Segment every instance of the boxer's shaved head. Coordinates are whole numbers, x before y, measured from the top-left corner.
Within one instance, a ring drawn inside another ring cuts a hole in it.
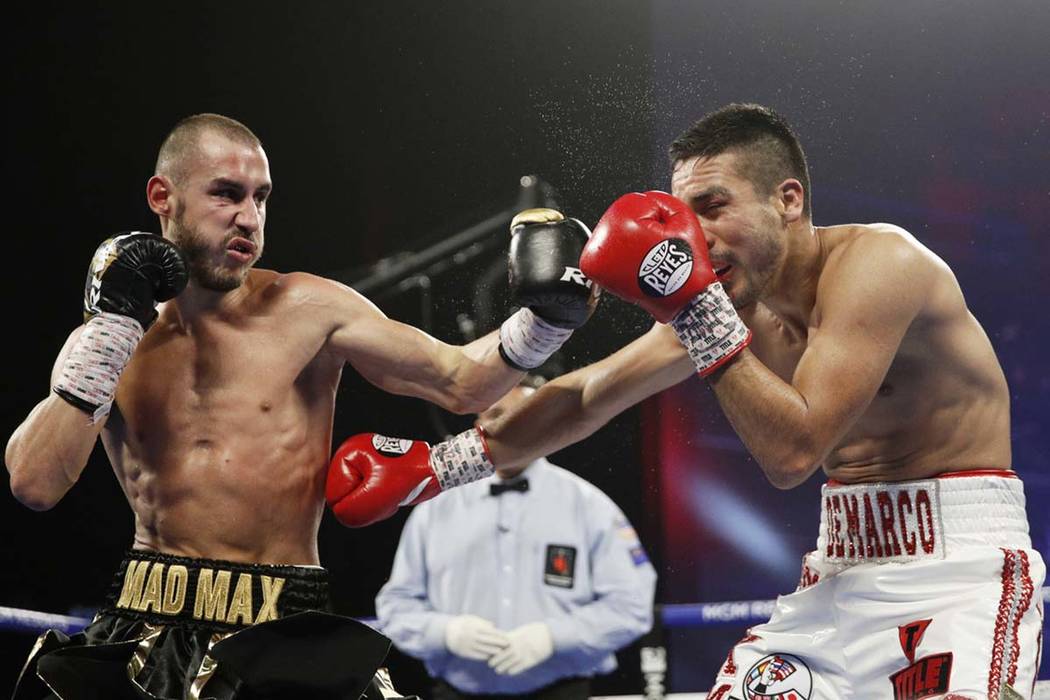
[[[804,190],[804,216],[811,219],[811,203],[809,173],[806,158],[797,136],[785,120],[771,109],[755,104],[730,104],[702,118],[673,141],[668,150],[672,168],[681,161],[696,157],[709,158],[731,151],[739,156],[737,160],[740,176],[751,182],[757,192],[768,195],[785,179],[794,178],[802,183]]]
[[[207,132],[216,133],[235,142],[255,148],[262,148],[260,140],[248,127],[236,120],[217,114],[203,113],[184,118],[177,123],[166,137],[160,148],[155,169],[156,174],[166,176],[177,184],[181,184],[188,170],[188,166],[198,154],[201,135]]]

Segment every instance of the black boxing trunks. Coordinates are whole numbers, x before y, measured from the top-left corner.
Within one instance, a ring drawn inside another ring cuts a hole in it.
[[[329,606],[327,572],[319,567],[256,565],[173,556],[135,549],[129,552],[114,577],[106,604],[83,631],[70,637],[53,629],[40,636],[23,670],[13,698],[108,699],[192,699],[322,698],[397,697],[383,671],[377,672],[391,645],[387,638],[356,620],[323,612]]]

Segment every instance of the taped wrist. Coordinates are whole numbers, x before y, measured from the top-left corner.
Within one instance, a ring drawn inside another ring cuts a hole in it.
[[[751,340],[751,332],[740,318],[720,282],[715,282],[707,287],[671,320],[670,324],[681,342],[686,348],[700,376],[708,376],[749,344]]]
[[[74,406],[89,413],[92,425],[109,414],[119,377],[144,333],[143,328],[139,322],[127,316],[103,311],[90,319],[66,359],[60,371],[60,375],[53,388],[55,393]]]
[[[571,336],[573,330],[555,326],[539,317],[527,307],[521,309],[506,320],[501,326],[499,351],[503,360],[513,368],[523,371],[539,367]]]
[[[479,428],[473,428],[433,446],[430,456],[430,464],[436,476],[442,491],[485,478],[495,471],[483,434]]]

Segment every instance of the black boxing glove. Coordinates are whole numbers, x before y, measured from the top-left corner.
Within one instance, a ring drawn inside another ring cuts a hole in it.
[[[584,324],[594,310],[598,296],[598,288],[579,270],[579,257],[591,233],[583,223],[575,219],[567,219],[558,211],[551,209],[529,209],[516,214],[511,223],[512,240],[508,257],[509,285],[513,301],[523,307],[500,327],[500,354],[506,362],[517,369],[524,370],[538,367],[566,341],[574,329]]]
[[[565,219],[561,213],[551,209],[528,209],[516,215],[511,224],[512,239],[508,256],[509,284],[512,300],[519,306],[528,307],[541,318],[555,326],[572,329],[582,326],[594,311],[598,289],[579,269],[580,255],[590,236],[588,228],[577,219]]]
[[[145,331],[157,317],[156,304],[174,297],[187,285],[188,274],[184,259],[176,246],[162,237],[150,233],[130,232],[106,240],[97,249],[90,265],[84,295],[85,326],[62,366],[58,380],[53,388],[56,394],[72,405],[88,413],[94,424],[109,412],[120,375]]]
[[[186,286],[188,279],[186,264],[177,246],[161,236],[143,232],[130,232],[117,235],[103,242],[94,253],[85,285],[84,306],[85,323],[101,312],[110,312],[133,318],[146,330],[157,317],[156,304],[173,298]]]

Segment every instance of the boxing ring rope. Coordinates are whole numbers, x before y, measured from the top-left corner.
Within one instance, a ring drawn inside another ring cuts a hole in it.
[[[767,621],[773,610],[775,600],[755,600],[751,601],[733,601],[709,603],[657,605],[657,610],[664,628],[695,627],[740,623],[755,624]],[[0,629],[37,635],[50,628],[69,634],[77,633],[91,621],[89,617],[48,613],[25,609],[0,606]],[[362,622],[373,626],[376,618],[358,618]],[[1050,600],[1050,587],[1043,588],[1044,600]]]
[[[49,629],[54,629],[69,634],[74,634],[80,631],[90,622],[90,618],[68,615],[49,613],[25,609],[0,606],[0,629],[31,634],[39,634]]]
[[[776,600],[753,600],[749,601],[730,601],[684,604],[656,604],[656,612],[664,629],[679,628],[695,628],[734,624],[758,624],[768,621],[775,604]],[[92,620],[88,617],[48,613],[25,609],[0,606],[0,630],[38,634],[48,629],[55,629],[68,634],[77,633]],[[1050,585],[1041,589],[1044,603],[1050,604]],[[361,622],[374,626],[376,618],[356,618]]]

